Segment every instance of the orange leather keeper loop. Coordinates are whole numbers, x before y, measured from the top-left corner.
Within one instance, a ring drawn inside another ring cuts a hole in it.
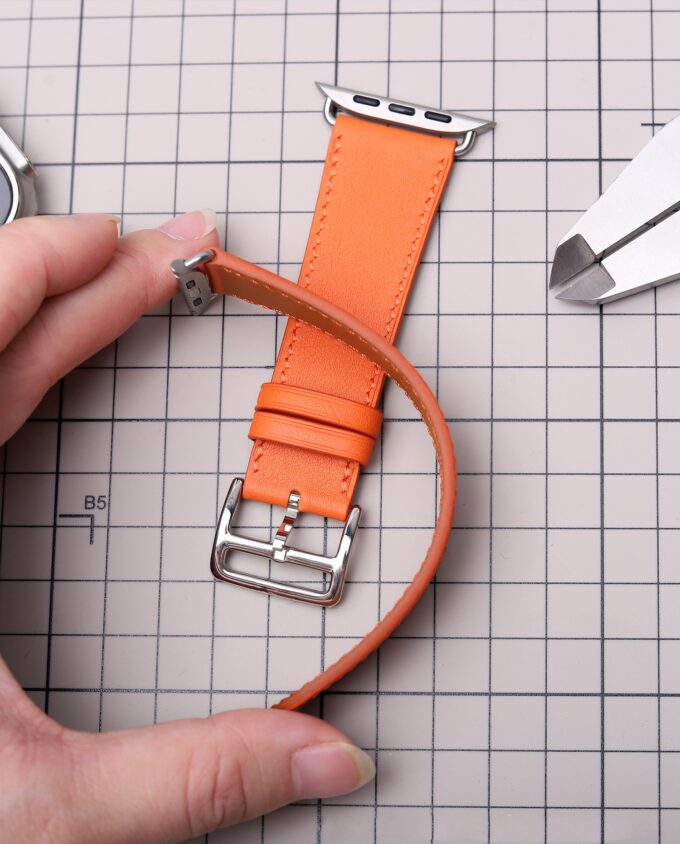
[[[389,343],[394,342],[408,295],[453,161],[455,140],[339,114],[331,135],[321,185],[298,284],[349,313]],[[244,497],[286,507],[291,490],[300,492],[300,510],[339,520],[346,519],[360,471],[358,459],[305,449],[287,442],[255,440],[244,483]],[[329,395],[372,408],[379,404],[385,373],[378,364],[296,317],[288,320],[271,382]]]
[[[367,465],[370,460],[375,440],[365,435],[308,420],[292,418],[273,413],[261,411],[255,414],[249,433],[249,439],[271,442],[282,443],[299,448],[357,462],[362,465]]]
[[[261,387],[256,406],[256,411],[270,411],[310,420],[363,434],[374,439],[379,435],[383,415],[381,411],[343,398],[285,384],[265,383]]]

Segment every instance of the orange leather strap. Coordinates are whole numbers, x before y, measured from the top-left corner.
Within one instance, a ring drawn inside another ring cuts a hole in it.
[[[361,364],[386,374],[399,384],[418,410],[426,424],[436,450],[440,480],[439,510],[430,546],[418,571],[394,606],[363,639],[323,672],[278,704],[278,708],[292,710],[300,707],[339,680],[378,647],[408,614],[425,590],[435,572],[445,550],[453,519],[456,485],[455,459],[449,429],[435,398],[424,380],[417,371],[383,334],[365,325],[361,319],[321,297],[307,287],[296,285],[274,274],[227,253],[216,250],[215,257],[204,265],[212,290],[217,293],[234,295],[246,301],[288,314],[307,330],[313,328],[325,340],[339,347],[338,340],[342,341],[343,354],[352,353]]]
[[[333,129],[317,204],[299,280],[300,289],[309,290],[346,310],[390,344],[394,341],[408,294],[454,158],[454,140],[339,114]],[[264,409],[256,410],[251,436],[255,441],[244,483],[243,496],[286,507],[291,490],[301,493],[300,510],[340,520],[346,519],[362,462],[367,463],[372,445],[361,426],[352,428],[354,436],[338,432],[337,418],[330,429],[326,413],[286,414],[283,419],[263,418]],[[327,396],[371,410],[378,404],[384,379],[381,367],[295,317],[288,321],[271,383]],[[303,448],[311,431],[314,447]]]

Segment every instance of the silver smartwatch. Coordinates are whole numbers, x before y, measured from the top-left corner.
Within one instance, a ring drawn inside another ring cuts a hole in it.
[[[10,222],[18,217],[32,216],[37,210],[37,199],[35,185],[35,172],[29,160],[15,143],[4,131],[0,128],[0,225]]]

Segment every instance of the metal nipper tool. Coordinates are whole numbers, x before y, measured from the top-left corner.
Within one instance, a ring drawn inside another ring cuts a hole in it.
[[[559,243],[556,250],[549,285],[560,299],[598,305],[680,278],[680,115],[664,126],[631,162]]]

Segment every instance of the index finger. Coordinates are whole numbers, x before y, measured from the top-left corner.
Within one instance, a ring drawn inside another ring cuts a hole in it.
[[[67,217],[37,217],[20,219],[0,228],[0,255],[2,259],[2,271],[0,275],[0,353],[8,344],[31,319],[45,299],[79,287],[93,278],[108,264],[115,250],[118,239],[117,218],[107,214],[83,214]]]

